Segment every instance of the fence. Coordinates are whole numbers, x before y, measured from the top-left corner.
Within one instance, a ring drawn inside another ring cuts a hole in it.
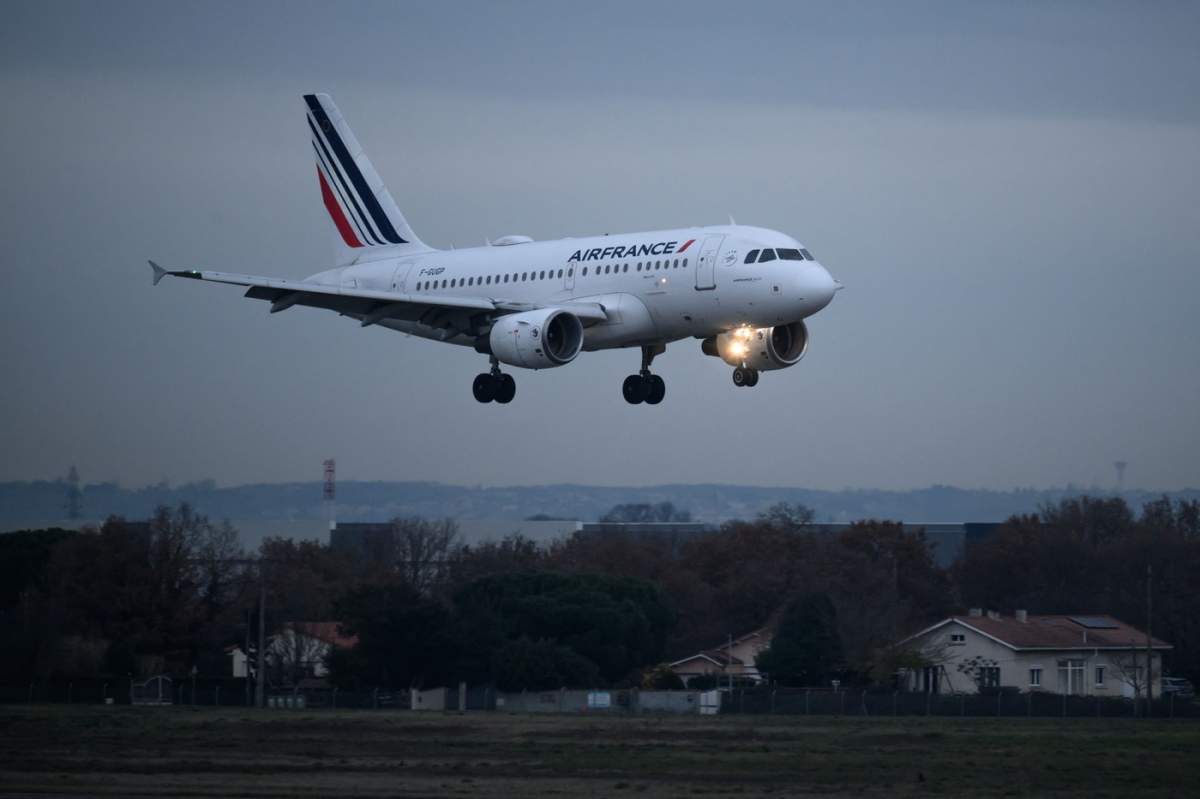
[[[720,713],[725,714],[748,714],[875,716],[1068,717],[1136,717],[1145,713],[1145,701],[1095,696],[1071,696],[1040,692],[998,692],[990,695],[913,693],[894,691],[749,688],[723,692]],[[1150,715],[1157,717],[1200,718],[1200,703],[1178,699],[1172,694],[1154,699]]]
[[[1067,696],[1043,692],[982,695],[909,693],[893,691],[768,688],[738,688],[716,691],[655,691],[635,689],[564,689],[547,691],[499,692],[487,685],[390,692],[382,690],[341,691],[333,688],[293,688],[267,691],[267,706],[278,710],[373,709],[455,711],[497,711],[507,713],[625,714],[661,713],[694,714],[714,712],[724,715],[790,715],[881,717],[901,716],[976,717],[1077,717],[1130,718],[1145,715],[1145,702],[1093,696]],[[139,680],[98,678],[0,685],[0,702],[99,704],[127,704],[139,697]],[[179,677],[155,683],[154,703],[190,706],[243,706],[252,703],[253,689],[244,679]],[[1154,699],[1149,715],[1159,718],[1200,718],[1200,703],[1169,695]]]

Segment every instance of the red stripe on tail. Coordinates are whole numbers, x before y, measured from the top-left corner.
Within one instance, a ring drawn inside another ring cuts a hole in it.
[[[694,243],[695,239],[691,239],[686,242],[683,246],[676,251],[677,253],[681,253],[685,251],[690,245]]]
[[[319,166],[317,170],[324,204],[334,223],[347,246],[354,248],[359,248],[363,246],[354,233],[345,215],[329,187]]]

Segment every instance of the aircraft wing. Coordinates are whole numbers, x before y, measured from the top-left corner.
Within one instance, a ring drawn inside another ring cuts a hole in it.
[[[364,327],[388,319],[420,321],[433,326],[464,329],[464,317],[481,313],[499,316],[546,306],[482,297],[425,294],[417,295],[205,270],[167,270],[150,260],[155,286],[164,276],[170,276],[249,287],[243,296],[270,301],[272,314],[297,305],[321,308],[360,318]],[[587,323],[605,321],[607,315],[603,306],[597,303],[568,302],[554,305],[575,314]]]

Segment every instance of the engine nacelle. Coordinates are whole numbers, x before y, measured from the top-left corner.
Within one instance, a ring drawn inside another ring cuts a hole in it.
[[[779,370],[794,365],[804,356],[808,345],[808,335],[806,326],[802,320],[788,324],[767,328],[739,328],[705,339],[702,343],[702,349],[705,354],[720,358],[735,368],[744,366],[759,371]]]
[[[574,360],[581,350],[584,336],[582,323],[577,316],[561,309],[540,309],[500,317],[496,320],[486,341],[487,350],[501,362],[509,365],[533,369],[558,367]]]

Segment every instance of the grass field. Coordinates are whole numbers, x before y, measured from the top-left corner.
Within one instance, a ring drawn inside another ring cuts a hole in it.
[[[342,795],[496,797],[564,796],[573,799],[596,796],[696,797],[701,796],[981,796],[1144,797],[1200,795],[1200,723],[1191,720],[838,718],[824,717],[641,717],[464,715],[440,713],[43,706],[0,706],[0,794],[39,796],[207,796],[274,797]]]

